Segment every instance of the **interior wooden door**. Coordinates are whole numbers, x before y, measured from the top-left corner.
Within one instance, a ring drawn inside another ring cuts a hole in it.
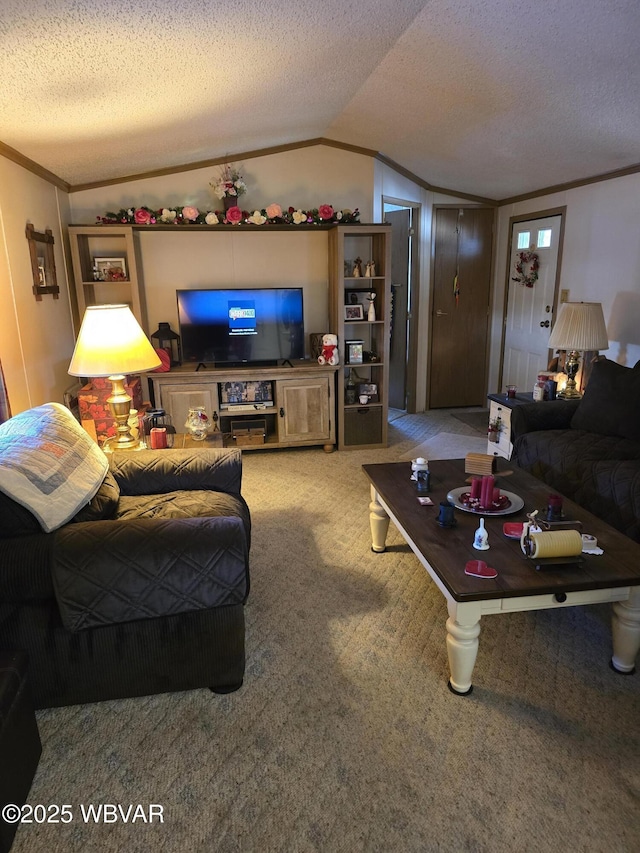
[[[431,332],[429,384],[429,408],[443,408],[482,405],[486,403],[488,328],[492,243],[494,212],[492,208],[461,208],[439,208],[435,210],[434,272]]]
[[[385,221],[393,225],[391,248],[392,301],[391,307],[389,392],[389,406],[402,410],[406,409],[407,401],[408,320],[410,299],[409,252],[409,234],[411,222],[411,209],[385,211]]]

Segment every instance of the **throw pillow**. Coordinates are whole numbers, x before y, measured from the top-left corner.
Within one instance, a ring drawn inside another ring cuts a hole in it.
[[[0,426],[0,491],[29,510],[37,518],[44,532],[51,532],[69,521],[98,491],[108,470],[107,457],[91,439],[67,408],[58,403],[48,403],[16,415]]]
[[[617,436],[640,442],[640,418],[638,417],[640,396],[640,368],[638,364],[632,369],[606,359],[594,362],[588,385],[571,421],[571,428],[589,431],[609,436]]]

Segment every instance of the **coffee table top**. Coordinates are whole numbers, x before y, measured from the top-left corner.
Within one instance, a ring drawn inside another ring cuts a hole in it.
[[[523,498],[524,508],[513,515],[491,517],[455,509],[457,527],[443,530],[437,522],[440,501],[446,501],[448,491],[466,485],[465,463],[462,459],[430,461],[432,507],[418,504],[415,484],[411,479],[411,462],[363,464],[364,473],[397,520],[403,532],[415,545],[456,601],[471,601],[621,587],[640,584],[640,545],[566,498],[563,503],[565,519],[582,521],[582,532],[593,534],[604,551],[603,555],[583,555],[584,563],[579,567],[564,567],[560,569],[536,571],[534,564],[523,555],[518,540],[507,539],[502,533],[504,522],[525,522],[527,512],[546,509],[550,487],[505,460],[498,460],[496,485]],[[482,579],[464,574],[465,563],[473,559],[483,559],[499,573],[496,579]],[[484,517],[490,545],[489,551],[477,551],[472,545],[480,517]]]

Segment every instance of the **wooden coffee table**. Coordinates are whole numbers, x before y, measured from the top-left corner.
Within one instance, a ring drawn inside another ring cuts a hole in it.
[[[440,501],[444,501],[451,490],[465,486],[464,460],[443,460],[430,462],[432,507],[419,505],[409,462],[364,465],[363,469],[371,484],[370,520],[373,552],[384,552],[389,520],[393,522],[447,600],[449,614],[446,639],[450,670],[449,689],[462,696],[472,691],[472,675],[478,651],[481,617],[485,615],[609,602],[613,603],[612,631],[613,645],[612,668],[621,673],[633,674],[640,643],[640,546],[573,502],[564,499],[564,518],[582,521],[582,532],[593,534],[604,550],[603,556],[585,555],[583,566],[539,571],[522,554],[519,541],[507,539],[502,532],[504,521],[526,521],[526,513],[546,507],[550,488],[505,460],[498,463],[497,486],[524,499],[523,510],[508,516],[484,516],[491,550],[478,552],[472,545],[479,518],[478,514],[455,509],[456,527],[442,529],[437,522]],[[465,574],[465,564],[472,559],[482,559],[499,573],[496,579],[482,579]]]

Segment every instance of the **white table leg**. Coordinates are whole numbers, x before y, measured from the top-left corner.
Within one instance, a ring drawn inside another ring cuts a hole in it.
[[[640,648],[640,586],[633,586],[628,600],[616,602],[612,605],[612,624],[613,656],[611,662],[612,667],[620,673],[629,674],[635,672],[635,660]]]
[[[386,547],[386,538],[389,526],[389,517],[380,503],[379,503],[377,494],[373,486],[371,488],[371,501],[369,505],[370,515],[370,525],[372,541],[372,550],[375,552],[384,552]]]
[[[480,616],[477,608],[459,607],[456,601],[448,601],[449,617],[446,623],[447,631],[447,636],[446,640],[450,671],[449,687],[455,694],[466,695],[472,691],[472,675],[476,660],[479,644],[478,638],[480,633]]]

